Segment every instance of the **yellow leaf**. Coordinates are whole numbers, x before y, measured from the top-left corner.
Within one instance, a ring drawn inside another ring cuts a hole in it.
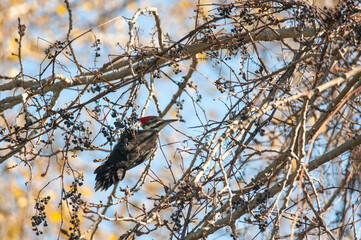
[[[313,116],[311,116],[310,120],[309,118],[309,122],[312,126],[316,121],[316,118]]]
[[[28,201],[26,197],[22,196],[16,199],[17,201],[18,206],[22,208],[26,207],[28,203]]]
[[[320,131],[323,135],[327,130],[327,124],[323,125],[320,129]]]
[[[203,60],[207,57],[202,53],[199,53],[196,55],[197,59],[202,60]]]
[[[58,212],[51,212],[50,215],[51,220],[55,222],[59,221],[61,218],[61,214]]]
[[[137,5],[136,1],[129,1],[131,2],[126,5],[128,11],[134,12],[135,11],[139,8],[138,3]]]
[[[297,121],[297,117],[293,115],[287,120],[288,125],[289,124],[293,124]]]
[[[83,196],[88,197],[93,195],[94,191],[91,187],[85,187],[81,189],[81,192]]]
[[[11,0],[10,2],[10,6],[13,5],[21,4],[25,1],[21,0]]]
[[[88,2],[84,4],[84,8],[87,10],[92,10],[94,6],[92,5],[94,4]]]
[[[12,190],[15,197],[18,198],[24,195],[23,190],[21,188],[17,187],[13,187]]]
[[[66,14],[65,13],[67,10],[65,6],[61,5],[60,4],[57,8],[57,11],[59,14],[60,15]]]
[[[185,9],[189,9],[191,6],[192,8],[192,4],[188,1],[184,1],[180,4],[180,8]]]
[[[119,236],[116,234],[112,234],[109,239],[111,240],[115,240],[119,239]]]

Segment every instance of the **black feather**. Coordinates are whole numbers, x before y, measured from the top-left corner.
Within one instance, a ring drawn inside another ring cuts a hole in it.
[[[157,144],[159,135],[159,131],[155,130],[142,130],[134,131],[130,130],[124,132],[121,136],[118,142],[111,153],[108,158],[105,162],[95,169],[94,173],[96,174],[96,181],[95,190],[106,190],[112,185],[117,183],[123,179],[125,175],[126,171],[142,163],[150,158],[155,152],[157,148]]]

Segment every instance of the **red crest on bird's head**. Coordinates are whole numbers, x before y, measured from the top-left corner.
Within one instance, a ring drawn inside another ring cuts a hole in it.
[[[151,116],[147,116],[145,117],[139,118],[139,122],[140,121],[142,125],[147,122],[153,117]]]

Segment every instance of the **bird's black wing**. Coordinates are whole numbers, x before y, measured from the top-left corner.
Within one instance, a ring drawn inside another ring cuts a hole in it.
[[[140,130],[138,131],[127,131],[122,134],[118,142],[115,146],[113,150],[106,161],[97,168],[96,168],[94,172],[96,175],[96,183],[95,188],[96,192],[98,189],[105,190],[109,188],[112,185],[123,179],[127,170],[132,168],[140,164],[145,161],[153,155],[157,148],[157,145],[159,133],[157,131],[149,130]]]
[[[159,133],[158,131],[148,130],[139,130],[135,136],[136,137],[132,139],[132,143],[127,144],[125,147],[126,148],[128,153],[126,159],[127,157],[127,169],[130,169],[142,163],[150,158],[155,152],[157,148]]]

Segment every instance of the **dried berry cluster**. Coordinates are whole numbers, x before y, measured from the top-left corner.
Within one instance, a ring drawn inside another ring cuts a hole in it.
[[[48,225],[47,218],[45,210],[45,204],[46,206],[51,198],[52,197],[48,196],[46,197],[37,199],[35,205],[36,213],[35,215],[31,217],[32,225],[33,229],[32,229],[36,234],[37,235],[43,234],[43,231],[39,229],[39,227],[42,223],[44,227],[47,227]]]
[[[68,111],[68,112],[62,109],[59,112],[60,116],[64,119],[64,123],[66,127],[66,133],[64,134],[64,138],[66,147],[69,147],[71,144],[75,145],[73,149],[82,151],[90,147],[91,143],[90,137],[92,133],[89,129],[88,127],[84,127],[84,126],[86,122],[80,121],[76,121],[75,122],[73,113]]]
[[[190,222],[189,216],[184,216],[183,212],[186,207],[190,207],[189,204],[192,200],[194,198],[200,200],[199,197],[199,189],[195,189],[189,182],[184,182],[179,185],[178,189],[179,191],[173,196],[177,199],[175,202],[172,206],[176,208],[176,209],[171,215],[171,222],[173,223],[172,234],[174,235],[178,233],[182,230],[182,225],[183,227],[182,220]]]
[[[182,217],[182,211],[184,207],[184,201],[180,200],[178,201],[177,202],[177,210],[171,214],[171,219],[173,224],[173,234],[180,231],[182,226],[181,221]]]
[[[324,21],[327,29],[334,28],[339,25],[339,35],[344,35],[345,40],[352,46],[355,47],[359,46],[361,43],[361,23],[360,18],[355,14],[359,12],[359,8],[361,1],[357,0],[348,0],[346,1],[342,1],[342,3],[338,3],[336,8],[329,9],[325,7],[324,9],[325,13],[325,17]]]
[[[79,239],[80,235],[80,222],[78,213],[79,207],[78,203],[82,203],[81,197],[81,193],[79,193],[78,188],[78,187],[83,185],[83,179],[81,175],[80,177],[73,181],[70,187],[70,191],[66,192],[65,193],[62,199],[65,201],[68,201],[68,205],[70,206],[70,214],[71,220],[69,221],[71,225],[68,229],[70,233],[69,236],[69,240],[74,240]]]
[[[222,6],[217,8],[217,9],[219,16],[227,18],[230,16],[233,9],[234,8],[234,4],[233,3],[229,3],[231,4],[223,5]]]
[[[100,52],[101,48],[100,49],[101,41],[100,39],[95,39],[97,40],[93,43],[92,48],[94,48],[95,53],[94,57],[95,55],[95,59],[101,56]]]
[[[59,41],[55,41],[55,44],[50,45],[45,51],[45,53],[48,59],[53,59],[65,48],[66,44],[66,43],[64,40],[63,42],[58,40]],[[69,54],[67,51],[66,54]]]

